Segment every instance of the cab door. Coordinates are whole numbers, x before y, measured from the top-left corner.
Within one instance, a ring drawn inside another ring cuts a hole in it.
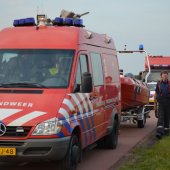
[[[88,55],[84,53],[80,53],[78,58],[77,65],[75,82],[74,89],[74,93],[76,97],[75,102],[77,103],[78,109],[77,107],[78,113],[78,120],[80,125],[81,131],[82,147],[86,146],[92,143],[96,140],[96,134],[94,121],[93,106],[90,96],[90,93],[82,93],[82,79],[83,73],[88,72],[90,73],[89,64]]]
[[[105,117],[105,100],[104,98],[105,92],[103,71],[101,54],[98,52],[90,52],[91,68],[92,75],[93,81],[93,91],[91,95],[91,101],[93,105],[94,120],[95,124],[94,122],[96,133],[96,138],[99,139],[104,136],[106,132]]]
[[[79,119],[82,131],[82,142],[85,146],[92,143],[97,140],[104,136],[106,132],[105,117],[105,110],[104,91],[101,89],[104,89],[103,71],[102,64],[101,55],[98,53],[91,52],[89,57],[87,54],[79,54],[78,62],[77,66],[75,83],[75,87],[74,91],[78,96],[79,94],[79,99],[81,102],[80,107],[82,107],[81,111],[82,110],[84,109],[85,110],[80,112],[84,113],[80,115],[80,119]],[[82,76],[84,72],[90,72],[92,76],[93,82],[93,89],[91,93],[87,94],[85,94],[81,92],[82,82]],[[88,96],[88,100],[86,97],[86,100],[82,100],[84,95]]]

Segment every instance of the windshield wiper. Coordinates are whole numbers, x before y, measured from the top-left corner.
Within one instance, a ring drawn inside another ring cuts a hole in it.
[[[24,82],[17,82],[15,83],[4,83],[0,84],[0,87],[8,88],[13,87],[19,87],[28,88],[26,87],[33,88],[47,88],[47,87],[43,85],[38,83]]]

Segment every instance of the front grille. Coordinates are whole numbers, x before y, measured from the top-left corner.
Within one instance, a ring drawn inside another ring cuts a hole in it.
[[[0,93],[9,93],[22,94],[42,94],[43,92],[43,90],[17,90],[11,89],[5,90],[7,89],[3,90],[5,89],[1,90],[0,89]]]
[[[20,142],[10,141],[0,141],[0,146],[20,146],[24,145],[24,142]]]
[[[4,135],[2,136],[0,136],[0,138],[3,137],[26,137],[30,131],[31,129],[31,127],[29,126],[18,127],[16,126],[7,126],[6,129],[6,131]],[[22,131],[17,132],[17,130],[18,128],[24,130]]]

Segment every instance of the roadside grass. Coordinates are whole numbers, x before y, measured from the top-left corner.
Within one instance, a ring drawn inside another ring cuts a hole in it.
[[[131,155],[128,159],[126,163],[122,166],[119,167],[119,170],[170,170],[170,137],[164,137],[164,138],[156,142],[155,143],[154,145],[147,147],[142,145],[138,147],[133,150]]]

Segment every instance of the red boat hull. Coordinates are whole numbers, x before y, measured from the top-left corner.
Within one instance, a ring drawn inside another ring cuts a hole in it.
[[[141,82],[138,80],[128,77],[121,77],[121,98],[122,106],[121,110],[123,111],[126,110],[140,106],[142,106],[146,104],[148,104],[149,100],[149,89],[146,84]]]

